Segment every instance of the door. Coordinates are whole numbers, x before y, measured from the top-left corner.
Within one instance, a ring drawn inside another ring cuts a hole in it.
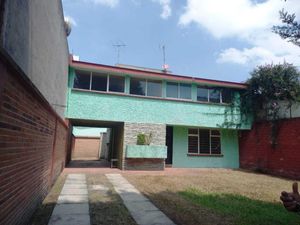
[[[167,153],[166,164],[172,164],[173,148],[173,127],[169,126],[167,126],[166,129],[166,139]]]

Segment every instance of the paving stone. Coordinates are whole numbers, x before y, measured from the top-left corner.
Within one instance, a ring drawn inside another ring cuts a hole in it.
[[[86,175],[84,174],[68,174],[69,175],[66,177],[70,178],[82,178],[86,179]]]
[[[58,204],[62,204],[77,203],[88,203],[88,195],[60,195],[57,202]]]
[[[87,189],[85,188],[77,189],[79,188],[75,189],[77,188],[66,188],[64,187],[61,192],[60,195],[87,195],[88,193]]]
[[[65,184],[85,184],[86,186],[86,180],[82,181],[83,180],[68,180],[68,178],[65,182]]]
[[[55,215],[51,216],[51,218],[48,224],[49,225],[90,225],[90,217],[89,215],[77,214],[72,214],[68,215]]]
[[[75,214],[89,214],[89,204],[87,203],[82,203],[78,204],[60,204],[56,205],[53,211],[52,215],[58,215]]]
[[[85,184],[66,184],[62,187],[64,188],[79,189],[86,189],[87,187],[87,185]]]

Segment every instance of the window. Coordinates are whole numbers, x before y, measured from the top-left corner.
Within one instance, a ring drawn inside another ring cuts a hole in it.
[[[188,153],[191,154],[209,154],[216,155],[221,154],[221,137],[220,132],[219,130],[199,129],[194,129],[194,128],[188,130]]]
[[[109,75],[109,91],[114,92],[124,92],[125,85],[125,81],[124,77]]]
[[[146,93],[146,80],[134,78],[131,78],[130,81],[130,94],[139,95],[145,95]]]
[[[222,92],[222,103],[230,103],[232,102],[232,98],[233,94],[231,90],[229,89],[223,89]]]
[[[221,93],[220,95],[220,90],[216,89],[210,89],[209,92],[209,102],[218,103],[220,103],[220,97]]]
[[[92,90],[101,91],[107,91],[107,76],[106,74],[102,74],[92,73],[92,83],[91,88]]]
[[[191,99],[191,84],[180,84],[180,89],[179,91],[181,100],[182,99]]]
[[[167,97],[172,98],[178,98],[178,83],[171,82],[167,82],[166,95]]]
[[[147,80],[147,96],[163,97],[162,96],[162,82],[160,81]]]
[[[74,88],[85,89],[89,90],[90,88],[90,73],[88,72],[79,71],[75,71],[75,75],[74,82],[73,86]]]
[[[199,87],[197,89],[197,101],[201,101],[208,102],[208,90],[207,88]]]

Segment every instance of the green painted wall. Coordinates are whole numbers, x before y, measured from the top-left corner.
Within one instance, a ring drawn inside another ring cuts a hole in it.
[[[126,148],[126,158],[167,158],[167,148],[166,146],[148,145],[127,145]]]
[[[191,168],[239,168],[239,162],[238,139],[238,134],[237,130],[221,130],[221,150],[224,157],[194,156],[187,156],[188,150],[188,127],[181,127],[175,126],[173,129],[173,167]]]

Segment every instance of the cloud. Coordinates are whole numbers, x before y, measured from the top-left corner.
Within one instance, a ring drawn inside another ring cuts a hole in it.
[[[91,2],[95,4],[98,4],[110,7],[111,8],[113,8],[119,5],[119,0],[86,0],[87,2]]]
[[[233,48],[233,47],[222,50],[218,57],[217,62],[222,63],[235,63],[243,65],[250,64],[261,64],[273,62],[274,63],[281,62],[285,60],[292,63],[296,63],[300,61],[300,49],[292,44],[283,40],[277,35],[271,32],[271,27],[280,23],[278,11],[284,8],[291,12],[300,13],[300,4],[297,3],[297,0],[282,1],[276,0],[267,0],[259,3],[248,0],[209,0],[187,0],[187,4],[184,12],[180,17],[179,24],[184,27],[190,24],[197,24],[200,28],[205,30],[211,34],[214,38],[219,39],[234,38],[246,42],[250,47],[241,49]]]
[[[77,23],[73,17],[67,15],[67,16],[64,17],[64,19],[67,23],[68,22],[73,26],[77,26]]]
[[[167,19],[171,16],[172,12],[171,5],[170,7],[171,3],[171,0],[153,0],[151,1],[159,3],[162,7],[162,11],[160,15],[162,19]]]

